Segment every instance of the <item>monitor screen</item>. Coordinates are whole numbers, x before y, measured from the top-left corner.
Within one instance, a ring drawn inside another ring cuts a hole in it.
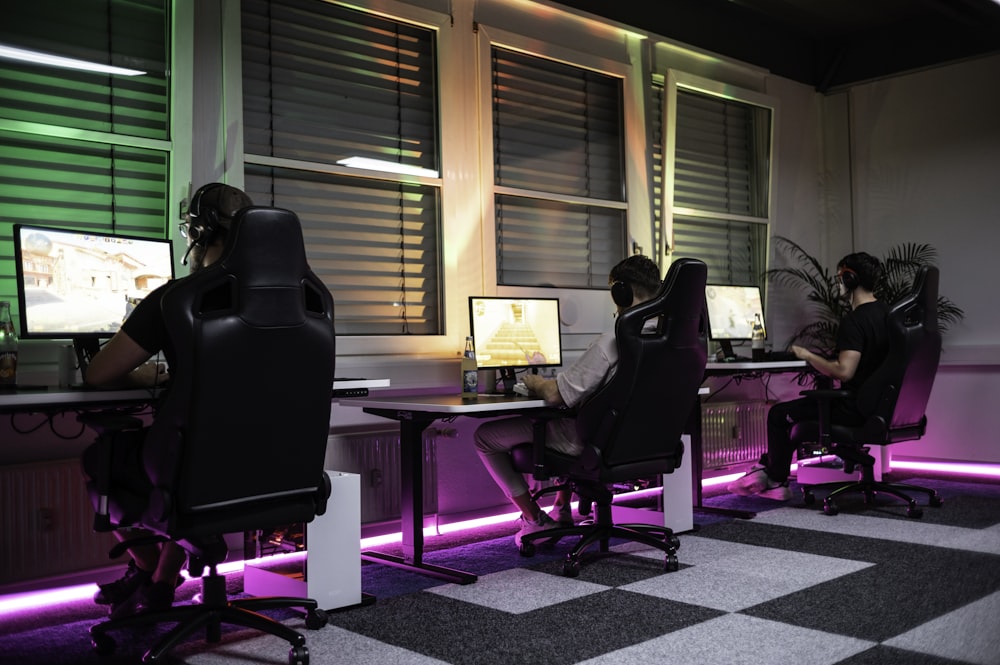
[[[752,328],[756,315],[760,316],[762,325],[765,325],[761,295],[759,287],[709,284],[706,288],[706,300],[710,331],[710,338],[715,341],[732,340],[752,340]]]
[[[73,231],[16,224],[14,228],[15,264],[22,336],[28,338],[82,339],[111,337],[139,301],[151,291],[173,277],[172,245],[170,241],[79,231]]]
[[[479,297],[473,296],[469,298],[471,333],[474,339],[478,369],[510,369],[528,367],[558,366],[562,364],[562,358],[559,309],[559,300],[554,298],[500,297]]]

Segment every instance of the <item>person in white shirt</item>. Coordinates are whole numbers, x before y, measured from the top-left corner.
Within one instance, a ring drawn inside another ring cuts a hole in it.
[[[533,439],[532,420],[524,415],[510,418],[488,421],[479,427],[474,436],[477,452],[494,480],[521,513],[522,526],[515,536],[515,543],[520,547],[522,537],[527,534],[574,522],[568,492],[559,492],[551,514],[545,513],[532,498],[529,486],[523,474],[515,468],[509,451],[515,446]],[[553,379],[547,379],[535,374],[524,374],[522,381],[532,394],[540,397],[552,407],[574,407],[581,404],[613,375],[618,361],[617,344],[613,330],[599,336],[576,361]],[[610,270],[609,284],[619,312],[650,299],[659,291],[661,280],[659,267],[648,257],[636,255],[622,260]],[[577,437],[575,420],[570,418],[549,420],[546,432],[546,446],[567,455],[579,455],[583,448]]]

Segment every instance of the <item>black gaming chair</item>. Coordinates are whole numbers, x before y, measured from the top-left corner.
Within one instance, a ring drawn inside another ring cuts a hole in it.
[[[939,272],[936,267],[925,266],[917,272],[911,292],[890,308],[890,350],[884,362],[857,392],[858,407],[866,419],[862,425],[846,426],[830,422],[831,401],[852,395],[850,390],[812,390],[801,393],[819,399],[820,420],[798,423],[791,429],[791,439],[801,447],[817,442],[820,448],[842,458],[845,472],[852,473],[860,466],[861,479],[853,482],[830,483],[802,487],[806,504],[815,503],[813,489],[834,488],[824,499],[823,509],[826,514],[834,515],[839,511],[834,499],[849,492],[862,492],[866,504],[872,504],[876,493],[887,493],[908,503],[907,516],[920,518],[922,510],[906,492],[922,492],[928,495],[930,507],[942,506],[942,500],[934,490],[911,485],[874,481],[874,458],[869,452],[871,445],[883,446],[902,441],[920,439],[927,429],[925,412],[938,366],[941,349],[941,337],[937,324],[937,307]]]
[[[582,536],[564,562],[564,575],[574,577],[579,573],[581,554],[594,543],[599,543],[601,552],[607,552],[611,537],[641,542],[664,551],[666,571],[678,570],[676,551],[679,541],[669,528],[642,524],[613,524],[611,511],[612,493],[607,485],[671,473],[680,465],[684,449],[681,437],[696,402],[706,365],[707,353],[704,296],[707,272],[706,264],[696,259],[679,259],[672,264],[658,294],[653,299],[629,308],[616,319],[615,331],[620,360],[612,378],[575,411],[553,410],[536,420],[535,440],[512,449],[516,468],[539,479],[563,478],[563,485],[542,489],[536,497],[569,484],[582,502],[592,503],[596,513],[594,521],[525,535],[520,552],[527,557],[533,555],[536,541],[575,535]],[[578,459],[544,447],[544,417],[574,417],[584,451]]]
[[[153,532],[160,541],[172,540],[188,552],[188,569],[191,577],[203,576],[202,603],[146,612],[95,625],[89,630],[97,652],[107,653],[116,648],[110,630],[163,622],[179,622],[162,640],[145,654],[144,661],[157,660],[202,627],[209,642],[219,642],[221,622],[242,625],[277,635],[291,643],[289,662],[302,665],[309,661],[304,635],[256,611],[287,606],[306,609],[306,626],[311,629],[326,625],[326,616],[314,600],[302,598],[250,598],[228,601],[225,578],[216,572],[228,551],[222,535],[309,521],[325,511],[331,483],[323,469],[329,426],[335,357],[332,296],[307,265],[301,227],[295,214],[284,209],[246,208],[235,217],[220,260],[177,282],[163,295],[162,308],[176,356],[171,365],[171,383],[144,441],[144,464],[155,489],[140,502],[99,477],[91,484],[99,530],[134,524]],[[121,436],[97,423],[101,436]]]

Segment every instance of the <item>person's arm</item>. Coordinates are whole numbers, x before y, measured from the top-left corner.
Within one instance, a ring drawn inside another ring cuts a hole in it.
[[[861,352],[854,350],[841,350],[836,359],[826,359],[801,346],[794,345],[790,348],[797,358],[805,361],[822,374],[838,380],[843,383],[853,378],[858,367],[861,357]]]
[[[85,380],[90,385],[102,388],[131,387],[151,387],[164,382],[167,378],[164,366],[159,363],[148,363],[151,353],[138,344],[124,330],[119,330],[98,352],[87,366]]]
[[[565,403],[559,391],[558,385],[556,379],[547,379],[539,375],[533,374],[526,374],[523,378],[523,382],[530,392],[542,398],[549,406],[558,407],[564,406]]]

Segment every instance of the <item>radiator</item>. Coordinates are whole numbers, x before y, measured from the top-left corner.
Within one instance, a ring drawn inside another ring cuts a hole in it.
[[[723,467],[750,462],[756,462],[767,449],[766,418],[770,403],[765,401],[748,401],[724,403],[703,403],[702,410],[703,464],[706,469]]]
[[[78,459],[9,466],[0,469],[0,582],[4,584],[110,565],[108,552],[116,541],[110,533],[97,533],[92,530],[93,514]]]
[[[360,475],[361,495],[361,523],[366,524],[400,519],[401,514],[400,501],[400,442],[398,428],[390,430],[331,435],[328,440],[325,468]],[[424,514],[437,512],[437,475],[436,448],[432,434],[428,431],[423,438],[423,510]]]

